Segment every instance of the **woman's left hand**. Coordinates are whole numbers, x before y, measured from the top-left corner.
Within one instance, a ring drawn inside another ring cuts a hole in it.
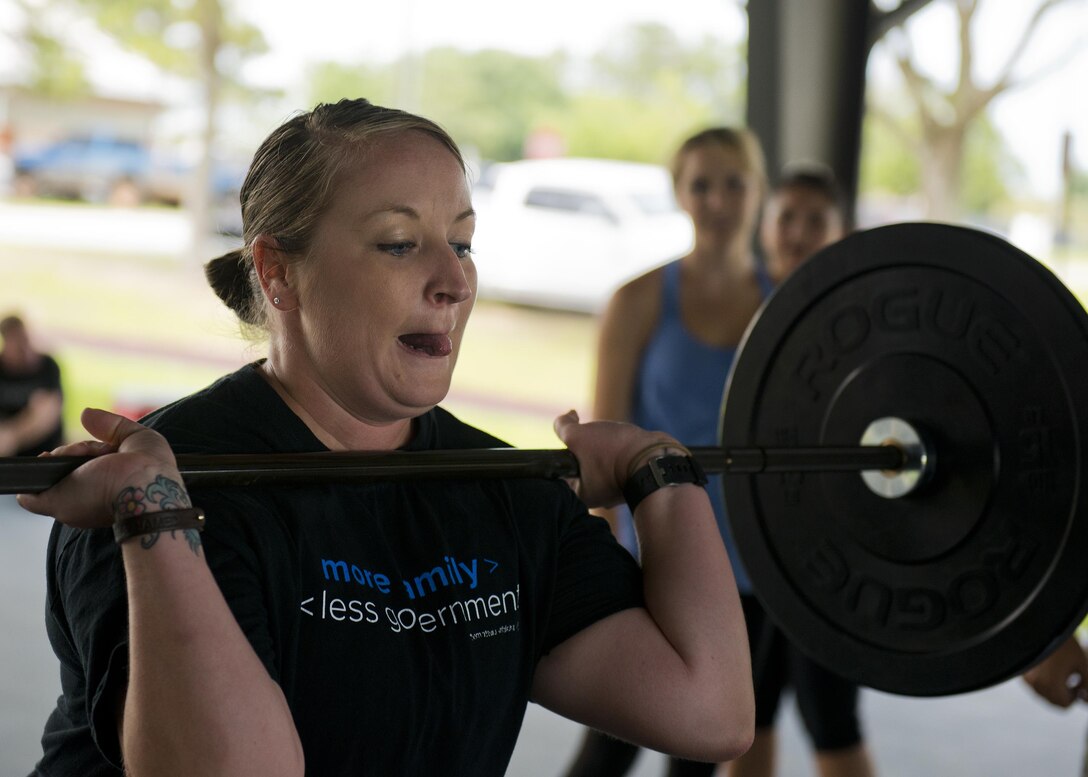
[[[589,508],[610,507],[623,501],[622,490],[632,471],[640,467],[656,452],[679,446],[672,438],[662,432],[649,432],[629,423],[609,421],[580,422],[577,412],[572,410],[556,418],[554,428],[559,439],[568,447],[578,460],[580,477],[568,481],[578,496]]]

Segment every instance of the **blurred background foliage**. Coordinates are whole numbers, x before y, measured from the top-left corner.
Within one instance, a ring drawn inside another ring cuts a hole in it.
[[[303,93],[290,96],[296,107],[356,94],[417,111],[438,120],[480,160],[507,161],[534,153],[534,142],[566,155],[662,162],[677,140],[701,126],[744,122],[746,45],[708,34],[699,40],[684,39],[666,24],[647,22],[620,27],[598,51],[583,56],[561,49],[542,55],[441,46],[411,51],[387,62],[331,60],[312,64],[301,80]],[[944,7],[958,30],[958,71],[933,75],[918,63],[921,55],[906,23],[894,27],[873,49],[895,64],[898,81],[870,79],[869,110],[865,120],[861,192],[904,197],[923,195],[921,208],[927,217],[966,218],[994,224],[1023,206],[1023,170],[991,116],[990,107],[1006,93],[1025,88],[1066,63],[1075,52],[1064,48],[1053,52],[1047,67],[1028,70],[1019,63],[1039,26],[1058,6],[1082,0],[1032,0],[1033,13],[995,77],[978,75],[975,26],[983,9],[1001,0],[934,0],[932,7]],[[264,115],[286,98],[278,89],[258,88],[244,78],[245,66],[269,51],[260,28],[242,18],[231,0],[8,0],[21,9],[20,40],[31,61],[24,86],[62,101],[91,91],[86,55],[70,43],[72,26],[88,25],[167,74],[191,83],[204,116],[198,129],[204,149],[189,203],[196,219],[207,220],[206,192],[215,148],[238,136],[236,118],[225,134],[222,115]]]
[[[10,0],[8,31],[25,64],[1,89],[19,88],[62,105],[93,97],[103,88],[94,76],[96,52],[108,44],[160,74],[163,114],[173,117],[179,94],[189,118],[159,122],[164,141],[197,150],[188,188],[180,203],[194,225],[183,267],[208,258],[223,245],[212,232],[212,179],[217,161],[226,158],[241,171],[259,140],[290,111],[347,96],[361,96],[423,113],[444,125],[478,165],[533,156],[566,155],[664,163],[680,138],[708,124],[743,124],[746,104],[746,44],[743,35],[727,40],[709,23],[705,36],[684,36],[664,22],[641,22],[618,26],[596,50],[578,52],[562,47],[541,53],[447,45],[412,48],[391,59],[330,57],[311,62],[293,83],[274,86],[252,76],[272,50],[263,30],[243,10],[240,0]],[[1029,88],[1068,65],[1078,51],[1063,45],[1046,52],[1044,67],[1026,68],[1020,60],[1026,50],[1046,46],[1035,39],[1049,15],[1084,0],[1025,0],[1026,24],[988,76],[972,65],[980,60],[979,17],[998,8],[1005,0],[935,0],[917,16],[939,17],[957,49],[947,72],[935,72],[923,66],[927,38],[907,19],[874,45],[863,130],[859,223],[863,226],[894,220],[941,217],[1010,233],[1017,219],[1029,216],[1040,241],[1030,252],[1068,271],[1082,267],[1088,241],[1088,174],[1069,156],[1058,195],[1040,196],[1030,189],[1026,166],[996,120],[993,107],[1010,94]],[[503,385],[503,391],[535,402],[532,373],[522,388],[499,380],[504,363],[471,358],[482,385]],[[18,254],[0,247],[10,290],[0,296],[0,308],[16,305],[18,287],[48,296],[50,283],[17,284]],[[574,325],[581,333],[577,355],[554,358],[580,364],[592,358],[593,322],[581,318]],[[1065,277],[1075,288],[1083,285],[1074,271]],[[876,78],[876,60],[891,66]],[[63,318],[60,312],[45,314],[56,326]],[[558,402],[581,399],[582,388]],[[723,9],[739,0],[721,0]],[[70,331],[67,319],[58,330]]]
[[[560,52],[535,57],[497,50],[463,51],[448,47],[431,48],[420,55],[405,55],[387,64],[323,62],[309,70],[307,104],[338,99],[346,95],[365,95],[380,103],[416,106],[416,110],[438,121],[485,160],[510,161],[524,157],[527,139],[539,131],[561,136],[567,155],[658,162],[679,136],[708,123],[738,123],[743,119],[743,51],[708,37],[693,48],[664,25],[651,23],[627,27],[603,50],[585,60]]]

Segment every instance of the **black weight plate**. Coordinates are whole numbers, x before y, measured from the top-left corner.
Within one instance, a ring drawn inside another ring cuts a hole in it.
[[[884,415],[903,418],[929,437],[936,456],[936,475],[922,489],[898,500],[872,494],[857,473],[728,475],[722,479],[732,530],[757,594],[791,639],[814,658],[860,684],[894,693],[923,696],[959,693],[995,684],[1024,671],[1073,631],[1088,610],[1088,523],[1083,474],[1088,433],[1088,318],[1079,302],[1045,267],[999,238],[970,229],[938,224],[901,224],[857,233],[813,257],[771,296],[747,332],[726,390],[720,434],[723,448],[858,444],[868,424]]]

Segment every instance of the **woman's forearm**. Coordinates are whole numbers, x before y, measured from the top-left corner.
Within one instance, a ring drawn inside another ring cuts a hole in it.
[[[678,656],[690,706],[690,720],[676,724],[705,730],[707,738],[721,737],[722,732],[734,732],[743,741],[751,730],[754,706],[747,632],[732,571],[706,492],[695,485],[661,488],[641,501],[634,514],[639,540],[647,611]]]
[[[134,777],[178,775],[303,775],[302,748],[283,694],[267,672],[232,615],[206,563],[195,532],[166,531],[148,548],[145,536],[129,540],[122,546],[126,568],[130,618],[130,672],[122,725],[122,749],[127,773]]]

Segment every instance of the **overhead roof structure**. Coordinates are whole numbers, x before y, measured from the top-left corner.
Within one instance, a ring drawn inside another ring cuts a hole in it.
[[[748,42],[747,123],[763,144],[771,177],[785,165],[800,162],[820,162],[830,167],[841,183],[850,214],[853,210],[857,192],[867,62],[872,45],[889,30],[932,0],[904,0],[884,11],[871,0],[748,0],[747,9],[749,23]]]

